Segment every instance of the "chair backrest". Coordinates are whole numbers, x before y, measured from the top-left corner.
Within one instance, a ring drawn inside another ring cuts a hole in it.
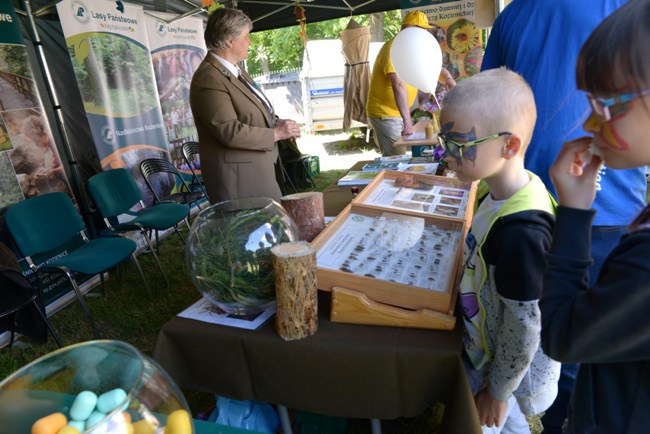
[[[190,188],[183,178],[181,174],[175,166],[169,160],[158,158],[150,158],[142,161],[139,166],[142,175],[149,189],[155,196],[156,200],[161,201],[158,193],[151,180],[158,174],[172,174],[176,179],[175,183],[180,191],[190,191]]]
[[[190,141],[183,143],[182,148],[183,154],[188,162],[193,162],[195,156],[200,155],[199,148],[199,143],[195,141]]]
[[[5,219],[7,226],[19,249],[24,256],[31,256],[54,249],[64,244],[86,229],[82,219],[69,196],[61,192],[53,192],[30,198],[17,203],[10,207],[5,214]]]
[[[199,143],[195,141],[189,141],[182,144],[182,150],[185,162],[188,166],[194,177],[198,180],[199,175],[195,171],[200,171],[200,150]]]
[[[135,180],[127,168],[119,168],[102,172],[95,175],[88,180],[88,189],[101,215],[105,218],[114,217],[128,212],[131,208],[142,200],[142,195]]]
[[[157,158],[149,158],[144,160],[140,164],[140,170],[142,174],[145,179],[150,176],[157,173],[163,172],[170,173],[176,175],[181,176],[177,168],[169,161],[165,159]]]

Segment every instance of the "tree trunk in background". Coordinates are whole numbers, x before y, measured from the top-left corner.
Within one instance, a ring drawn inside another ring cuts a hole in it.
[[[371,42],[384,42],[384,13],[382,12],[375,13],[369,14],[370,22]]]

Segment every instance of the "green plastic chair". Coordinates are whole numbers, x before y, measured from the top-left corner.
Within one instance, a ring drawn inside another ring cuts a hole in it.
[[[42,275],[46,273],[64,273],[69,280],[96,338],[100,338],[97,326],[74,276],[81,275],[100,275],[120,263],[130,258],[133,260],[147,289],[148,285],[138,261],[134,254],[137,244],[132,240],[117,236],[97,238],[90,241],[86,235],[86,228],[70,197],[60,191],[30,198],[17,203],[10,207],[5,214],[6,225],[21,253],[25,257],[30,268],[36,273],[40,292]],[[41,261],[48,257],[43,255],[66,248],[66,255],[58,255],[46,263]]]
[[[146,208],[142,200],[142,195],[131,173],[126,168],[118,168],[99,173],[91,177],[88,181],[88,189],[109,230],[122,233],[126,232],[139,231],[143,236],[165,280],[167,279],[155,249],[147,232],[155,230],[157,246],[158,242],[158,231],[173,228],[183,244],[185,244],[185,240],[179,231],[177,225],[189,216],[190,210],[189,205],[174,203],[159,203]],[[119,215],[126,215],[134,217],[127,222],[121,223],[117,220]]]

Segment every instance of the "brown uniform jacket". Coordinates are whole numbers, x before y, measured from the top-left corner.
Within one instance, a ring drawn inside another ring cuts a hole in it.
[[[206,189],[212,203],[246,197],[263,196],[279,201],[282,194],[276,179],[275,164],[278,159],[278,148],[274,140],[272,116],[256,96],[209,52],[193,76],[190,89],[190,103],[198,132],[202,175]],[[243,72],[247,79],[253,81]]]

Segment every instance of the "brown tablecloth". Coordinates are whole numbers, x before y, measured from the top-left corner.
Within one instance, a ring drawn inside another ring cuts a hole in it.
[[[461,320],[454,331],[439,331],[333,323],[329,321],[330,294],[321,292],[319,296],[319,328],[315,335],[299,341],[285,342],[275,333],[273,317],[257,330],[252,331],[217,325],[176,317],[167,323],[159,333],[153,356],[181,387],[217,394],[236,399],[254,399],[286,406],[293,409],[340,417],[391,419],[398,417],[415,417],[435,402],[445,403],[444,432],[464,434],[480,433],[473,399],[461,361]]]

